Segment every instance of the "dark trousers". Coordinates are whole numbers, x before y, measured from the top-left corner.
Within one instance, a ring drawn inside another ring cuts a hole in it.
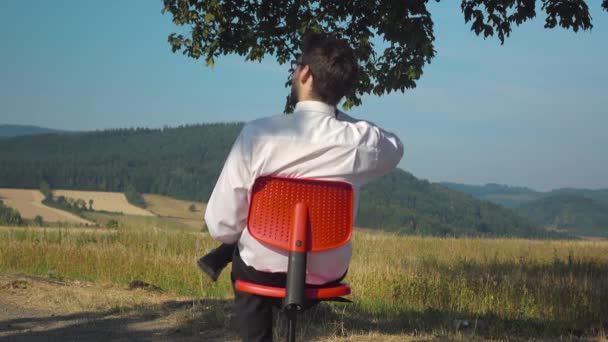
[[[272,326],[273,320],[272,311],[273,307],[281,307],[282,301],[279,299],[259,296],[241,292],[234,290],[235,295],[235,309],[240,335],[242,340],[248,342],[263,342],[272,341]],[[234,248],[231,277],[234,289],[234,282],[238,279],[269,286],[281,287],[285,287],[287,278],[285,273],[270,273],[258,271],[244,263],[239,254],[238,248]],[[338,279],[322,286],[339,284],[346,274]],[[308,285],[308,287],[320,287],[313,285]],[[312,305],[317,303],[308,303]]]

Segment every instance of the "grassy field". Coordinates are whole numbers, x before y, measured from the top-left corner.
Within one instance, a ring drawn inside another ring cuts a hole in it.
[[[346,281],[353,287],[352,304],[323,304],[307,315],[312,323],[301,326],[308,338],[351,336],[411,336],[419,334],[463,339],[478,338],[504,339],[533,338],[547,339],[588,337],[601,338],[608,332],[608,241],[539,241],[500,239],[448,239],[412,237],[358,230],[354,235],[354,256]],[[125,286],[134,280],[142,280],[156,285],[176,295],[209,299],[228,300],[233,297],[228,272],[224,272],[217,283],[210,282],[196,269],[195,259],[217,244],[198,229],[179,229],[174,222],[146,217],[118,216],[121,220],[118,229],[82,229],[0,228],[0,272],[21,272],[53,279],[80,280]],[[229,310],[207,313],[215,325],[227,325]],[[104,214],[97,214],[100,221]]]
[[[203,215],[207,204],[200,202],[192,202],[175,199],[165,196],[153,194],[142,194],[147,205],[146,209],[160,217],[172,219],[187,227],[200,231],[203,226]]]

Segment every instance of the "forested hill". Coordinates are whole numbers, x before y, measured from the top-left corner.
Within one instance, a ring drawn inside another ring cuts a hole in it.
[[[60,133],[61,131],[53,129],[46,128],[28,125],[16,125],[0,124],[0,138],[12,137],[19,136],[23,136],[54,133]]]
[[[220,124],[194,125],[162,129],[125,129],[78,133],[17,137],[0,140],[0,187],[27,188],[38,188],[42,181],[49,183],[53,188],[112,191],[123,191],[131,184],[140,192],[158,193],[182,199],[207,201],[216,181],[226,156],[242,125],[237,123]],[[520,218],[511,211],[490,203],[477,200],[470,196],[447,188],[441,185],[419,180],[403,170],[398,169],[365,188],[362,194],[357,224],[363,226],[408,233],[459,236],[466,235],[536,237],[547,237],[549,233]]]
[[[518,187],[492,183],[484,185],[473,185],[445,182],[441,183],[441,184],[451,189],[469,194],[476,198],[489,201],[498,204],[502,205],[508,208],[515,208],[522,204],[535,200],[543,196],[543,193],[524,187]]]
[[[515,209],[517,213],[541,225],[549,228],[568,232],[576,235],[608,237],[608,204],[573,193],[563,192],[543,197],[539,199],[525,204]]]
[[[400,231],[407,233],[422,234],[463,236],[467,235],[484,236],[549,237],[546,232],[538,229],[532,224],[521,218],[510,210],[488,201],[481,201],[461,192],[452,190],[439,184],[417,179],[412,175],[398,168],[362,191],[362,201],[357,219],[360,225],[385,228],[398,227]]]
[[[149,192],[172,196],[176,198],[207,201],[230,148],[243,125],[236,123],[229,124],[195,125],[164,129],[121,129],[79,133],[17,137],[0,141],[0,187],[35,188],[44,180],[54,188],[111,191],[124,191],[128,185],[132,185],[140,192]]]
[[[590,199],[608,205],[608,189],[600,189],[596,190],[573,188],[564,188],[556,189],[546,192],[536,191],[526,187],[520,187],[491,183],[483,185],[473,185],[444,182],[441,184],[451,189],[469,194],[476,198],[486,200],[492,202],[511,208],[517,208],[524,204],[546,197],[568,194]]]

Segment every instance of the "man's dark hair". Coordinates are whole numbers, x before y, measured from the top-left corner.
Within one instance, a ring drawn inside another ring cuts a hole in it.
[[[353,50],[347,42],[332,35],[320,34],[310,34],[304,37],[302,45],[302,64],[308,65],[311,71],[313,78],[313,95],[319,98],[319,100],[332,105],[337,105],[340,99],[354,90],[358,77],[358,65]]]

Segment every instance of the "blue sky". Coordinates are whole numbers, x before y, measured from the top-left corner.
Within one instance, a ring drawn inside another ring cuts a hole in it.
[[[435,30],[437,57],[427,66],[416,90],[380,97],[365,97],[363,106],[352,110],[351,115],[372,121],[397,133],[405,143],[406,151],[401,167],[424,179],[479,184],[490,182],[531,187],[540,190],[562,187],[608,188],[608,69],[604,63],[608,52],[608,13],[600,11],[599,1],[589,0],[594,21],[594,31],[575,34],[561,29],[544,30],[542,17],[517,28],[503,46],[496,38],[485,40],[474,35],[465,24],[457,1],[431,2]],[[261,63],[245,63],[237,56],[228,56],[218,60],[214,69],[170,51],[166,35],[177,30],[168,15],[161,15],[162,1],[32,1],[2,0],[0,4],[0,40],[3,45],[0,55],[0,124],[30,124],[60,129],[83,130],[140,126],[155,127],[218,121],[244,121],[279,113],[284,104],[287,69],[268,58]]]

